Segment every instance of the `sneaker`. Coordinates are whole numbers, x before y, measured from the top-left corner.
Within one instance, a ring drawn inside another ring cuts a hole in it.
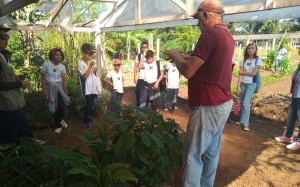
[[[56,128],[54,132],[57,134],[60,134],[63,129],[62,127],[58,127],[60,128]]]
[[[292,143],[293,142],[293,138],[291,137],[292,138],[288,138],[284,135],[282,136],[275,137],[275,140],[279,142],[283,142]]]
[[[30,143],[34,145],[42,145],[46,143],[47,142],[37,139],[33,138],[35,139],[31,139]]]
[[[234,123],[239,126],[242,126],[243,124],[239,122]]]
[[[92,122],[89,123],[89,126],[96,126],[96,123],[92,121]]]
[[[67,123],[63,120],[62,119],[61,124],[62,128],[67,128],[68,127]]]
[[[296,141],[286,146],[286,148],[292,150],[296,150],[300,149],[300,142]]]
[[[84,129],[89,129],[90,127],[90,125],[83,124],[81,127]]]
[[[249,131],[251,130],[247,127],[244,127],[243,130],[245,131]]]

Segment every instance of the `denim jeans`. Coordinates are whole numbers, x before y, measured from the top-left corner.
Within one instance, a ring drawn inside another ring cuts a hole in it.
[[[214,183],[219,157],[222,136],[222,132],[224,128],[226,121],[229,116],[231,109],[233,101],[231,100],[223,104],[216,106],[200,106],[192,109],[190,116],[183,148],[183,187],[212,187]]]
[[[142,79],[138,79],[137,84],[135,89],[136,101],[136,106],[139,107],[140,105],[140,100],[141,90],[144,84],[143,85],[144,80]]]
[[[256,88],[256,83],[250,83],[244,84],[246,83],[241,83],[240,88],[241,86],[240,102],[241,100],[241,114],[240,123],[242,124],[249,125],[249,121],[250,115],[251,105],[252,95],[253,95]]]
[[[171,95],[173,95],[172,101],[172,105],[170,111],[173,112],[174,112],[174,111],[176,104],[177,100],[178,92],[179,89],[166,89],[166,90],[163,100],[162,107],[163,111],[166,107],[166,104]]]
[[[84,122],[85,125],[89,125],[90,122],[92,122],[90,118],[92,117],[92,114],[95,101],[97,97],[97,95],[95,94],[88,94],[90,95],[85,95],[86,105],[85,107]]]
[[[275,65],[275,72],[279,71],[278,70],[278,67],[280,67],[280,64],[281,60],[277,59],[276,58]]]
[[[287,120],[287,130],[285,136],[289,138],[291,138],[293,136],[296,125],[296,122],[297,120],[299,124],[300,114],[300,98],[292,98],[288,113]],[[296,136],[296,141],[300,142],[300,130],[297,137]],[[300,129],[300,124],[299,127]]]
[[[120,93],[113,89],[111,91],[111,110],[112,112],[116,112],[118,111],[118,107],[121,105],[123,96],[123,93]]]
[[[154,111],[156,111],[158,106],[159,106],[160,98],[160,94],[159,89],[157,90],[153,90],[152,85],[148,85],[148,83],[144,82],[144,84],[141,89],[140,96],[140,104],[139,108],[147,108],[149,101],[151,104],[151,109]],[[155,99],[150,99],[151,97],[155,97]]]

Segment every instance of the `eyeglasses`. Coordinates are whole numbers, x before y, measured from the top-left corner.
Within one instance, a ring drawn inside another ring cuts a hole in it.
[[[10,38],[8,34],[6,34],[2,33],[1,35],[0,33],[0,39],[3,40],[9,40],[9,38]]]
[[[142,46],[141,48],[146,49],[144,48],[148,48],[148,46]]]
[[[121,66],[121,64],[114,64],[114,66]]]

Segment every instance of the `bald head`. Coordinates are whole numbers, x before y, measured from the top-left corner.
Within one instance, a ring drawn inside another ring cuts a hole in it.
[[[204,0],[199,6],[197,10],[198,11],[196,11],[192,14],[189,16],[196,18],[200,11],[203,10],[207,11],[208,12],[212,12],[221,16],[222,18],[224,14],[224,8],[223,10],[222,3],[218,0]]]

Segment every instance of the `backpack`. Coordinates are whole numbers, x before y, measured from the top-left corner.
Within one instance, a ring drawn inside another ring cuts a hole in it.
[[[253,83],[256,83],[256,87],[254,91],[254,93],[258,93],[261,83],[260,77],[260,73],[258,70],[257,74],[253,77]],[[257,57],[255,61],[255,67],[257,65],[258,57]],[[244,58],[243,67],[246,61]]]
[[[165,75],[159,83],[159,87],[160,91],[162,91],[166,90],[166,78]],[[160,62],[158,59],[156,62],[158,72],[157,79],[158,79],[160,75],[160,70],[161,72],[160,67]]]

